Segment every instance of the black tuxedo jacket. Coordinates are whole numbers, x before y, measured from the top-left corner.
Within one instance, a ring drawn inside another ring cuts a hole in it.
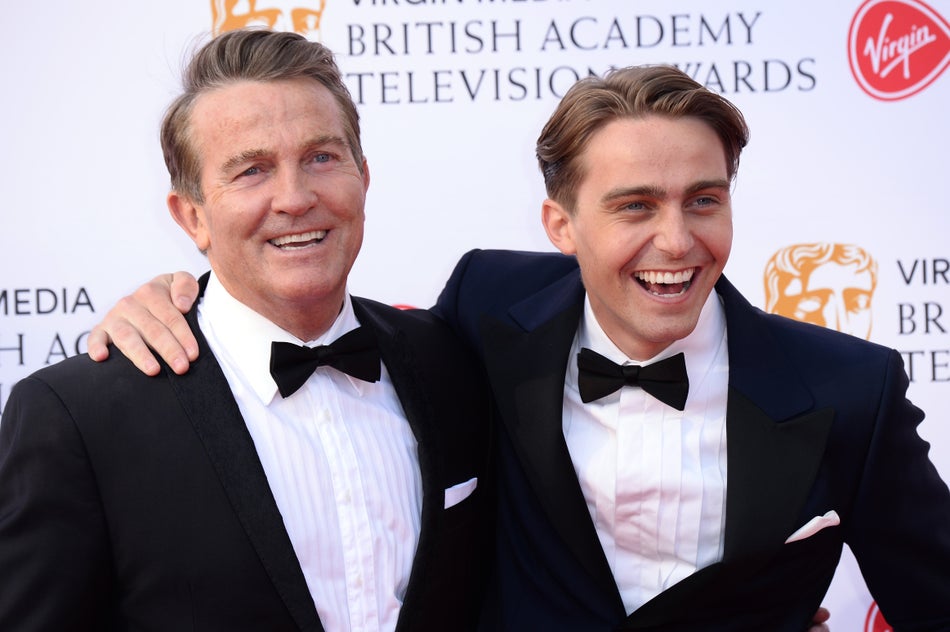
[[[253,444],[225,378],[190,313],[189,319],[200,343],[200,356],[186,375],[179,377],[165,367],[161,377],[147,378],[116,351],[106,363],[96,364],[86,356],[71,358],[20,381],[9,396],[0,430],[0,630],[15,632],[105,630],[173,632],[200,631],[315,631],[323,629]],[[487,481],[489,400],[471,356],[444,325],[424,310],[402,311],[354,296],[357,319],[376,334],[384,361],[417,440],[423,487],[421,534],[397,628],[405,632],[472,629],[481,603],[491,527],[491,486]],[[455,506],[444,510],[444,489],[477,476],[476,492]]]
[[[722,630],[805,631],[830,583],[844,542],[852,547],[873,595],[895,630],[950,630],[950,494],[927,456],[929,446],[915,432],[924,415],[904,398],[908,382],[898,353],[856,338],[761,312],[753,307],[723,278],[716,288],[725,305],[729,356],[729,387],[727,408],[728,466],[724,559],[680,582],[627,616],[592,522],[562,432],[563,387],[569,351],[582,312],[584,292],[575,259],[556,254],[475,251],[462,258],[439,299],[437,310],[473,347],[485,365],[497,407],[499,488],[497,571],[484,626],[492,630]],[[832,510],[840,516],[840,526],[826,528],[803,540],[787,544],[785,539],[811,519]]]

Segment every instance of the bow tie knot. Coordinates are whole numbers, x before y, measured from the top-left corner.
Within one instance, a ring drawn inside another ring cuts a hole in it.
[[[639,384],[640,365],[621,365],[620,370],[626,384],[631,385],[638,386]]]
[[[649,365],[618,365],[607,358],[587,348],[582,348],[577,357],[578,373],[578,387],[582,401],[586,403],[599,399],[616,391],[625,385],[638,386],[654,397],[678,410],[684,410],[688,392],[688,376],[686,370],[684,354],[680,353]]]
[[[311,348],[284,342],[272,342],[271,351],[270,372],[276,383],[281,396],[285,398],[297,391],[319,366],[329,366],[367,382],[377,382],[381,377],[380,356],[375,338],[370,330],[360,327],[345,334],[332,343]]]

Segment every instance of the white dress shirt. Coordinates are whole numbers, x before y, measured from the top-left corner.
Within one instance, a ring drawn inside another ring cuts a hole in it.
[[[728,382],[728,361],[724,312],[717,294],[713,291],[704,306],[695,330],[648,361],[632,362],[610,340],[599,325],[586,298],[584,313],[570,353],[563,404],[563,432],[593,521],[628,614],[680,580],[722,558],[726,489],[726,402]],[[678,411],[636,387],[625,387],[606,397],[584,405],[577,389],[576,357],[582,346],[589,348],[619,364],[649,364],[684,351],[689,381],[689,393],[684,412]]]
[[[226,377],[252,437],[269,484],[326,632],[371,632],[394,629],[406,589],[419,534],[422,492],[416,442],[384,364],[380,382],[367,383],[328,367],[320,367],[300,389],[288,398],[281,398],[269,371],[271,341],[311,345],[327,344],[359,326],[348,293],[341,313],[327,332],[316,341],[301,341],[232,297],[212,274],[198,310],[198,323]]]

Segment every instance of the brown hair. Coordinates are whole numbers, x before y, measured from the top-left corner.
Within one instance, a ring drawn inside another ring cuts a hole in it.
[[[161,142],[165,161],[174,190],[199,203],[203,201],[201,186],[201,165],[197,150],[190,141],[190,116],[197,98],[206,92],[237,81],[253,81],[268,82],[308,77],[318,82],[330,91],[341,110],[347,142],[358,167],[362,173],[363,163],[358,112],[330,50],[322,44],[309,41],[299,34],[258,29],[242,29],[225,33],[208,42],[194,55],[184,72],[183,81],[184,92],[174,100],[167,110],[161,128]]]
[[[748,141],[749,131],[741,112],[722,96],[705,88],[680,70],[671,66],[637,66],[610,70],[603,78],[592,76],[580,80],[569,89],[543,129],[537,142],[536,153],[544,179],[548,197],[556,201],[572,212],[576,201],[575,191],[584,177],[580,159],[590,139],[599,129],[619,118],[655,115],[677,118],[694,117],[708,123],[721,139],[726,154],[728,177],[732,180],[737,170],[741,151]]]

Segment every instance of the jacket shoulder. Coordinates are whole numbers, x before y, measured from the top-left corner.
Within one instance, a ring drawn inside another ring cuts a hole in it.
[[[542,286],[577,269],[578,265],[575,257],[553,252],[538,252],[503,250],[472,250],[462,257],[456,269],[465,271],[467,277],[473,278],[484,277],[500,284],[518,283],[527,281]]]
[[[42,384],[65,397],[73,393],[87,395],[92,392],[113,393],[119,384],[128,384],[130,380],[134,381],[140,379],[144,382],[152,378],[142,373],[117,349],[110,345],[110,355],[107,360],[100,362],[93,361],[87,354],[83,354],[64,359],[52,365],[39,369],[21,380],[14,386],[22,389],[27,384]]]

